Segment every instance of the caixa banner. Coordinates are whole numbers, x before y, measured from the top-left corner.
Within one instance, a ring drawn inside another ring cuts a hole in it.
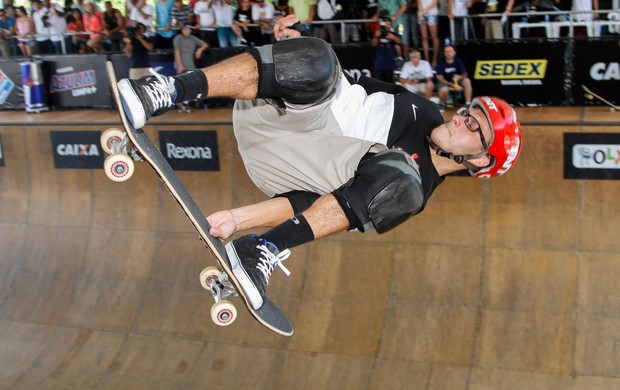
[[[589,41],[575,41],[573,64],[574,71],[573,76],[574,85],[573,88],[573,100],[576,105],[595,104],[604,104],[597,100],[589,100],[585,98],[585,94],[581,86],[582,84],[595,93],[617,105],[620,104],[620,48],[618,45],[618,38],[613,40]]]
[[[565,43],[557,41],[549,42],[508,41],[481,44],[477,42],[466,43],[457,45],[457,56],[463,59],[469,76],[472,81],[473,90],[475,95],[488,95],[500,97],[512,104],[528,105],[532,104],[547,105],[557,105],[564,101],[563,81],[564,77],[564,57]]]
[[[564,133],[564,178],[569,179],[609,179],[620,180],[620,134],[598,133]]]
[[[103,169],[104,157],[99,143],[100,141],[101,132],[97,131],[51,131],[50,134],[52,146],[52,151],[55,168],[66,169]]]
[[[199,171],[220,171],[219,156],[217,138],[217,132],[213,130],[209,131],[159,131],[160,148],[162,153],[174,170]]]

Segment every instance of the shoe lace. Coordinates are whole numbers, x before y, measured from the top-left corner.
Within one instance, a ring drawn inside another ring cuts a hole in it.
[[[287,249],[276,254],[271,252],[266,245],[258,245],[257,248],[261,253],[261,257],[259,257],[259,263],[256,267],[261,271],[267,283],[269,282],[269,279],[275,268],[277,266],[288,276],[290,275],[290,271],[286,267],[282,265],[282,262],[290,256],[291,252]]]
[[[147,93],[153,102],[157,110],[158,109],[164,107],[171,107],[173,104],[172,99],[172,95],[174,91],[174,87],[170,81],[166,78],[155,71],[154,69],[150,68],[149,71],[155,78],[154,82],[148,83],[144,86]]]

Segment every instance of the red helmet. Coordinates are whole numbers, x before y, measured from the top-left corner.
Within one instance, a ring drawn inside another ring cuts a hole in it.
[[[490,165],[475,172],[471,174],[477,178],[489,178],[502,175],[508,171],[516,162],[520,154],[522,143],[522,136],[521,127],[515,112],[513,108],[505,101],[496,97],[483,96],[474,98],[469,109],[476,107],[482,110],[489,122],[493,135],[493,139],[487,153],[492,157],[492,161]]]

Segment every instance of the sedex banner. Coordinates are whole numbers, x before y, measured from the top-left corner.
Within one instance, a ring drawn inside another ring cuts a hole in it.
[[[457,54],[464,62],[473,85],[474,95],[490,95],[500,97],[512,104],[529,105],[557,105],[563,103],[564,99],[563,83],[564,77],[564,54],[566,43],[558,41],[507,41],[486,43],[472,42],[457,45]]]

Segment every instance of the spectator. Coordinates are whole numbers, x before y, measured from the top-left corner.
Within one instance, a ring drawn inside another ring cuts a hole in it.
[[[130,16],[134,8],[139,7],[137,8],[141,8],[145,1],[146,0],[127,0],[125,3],[125,14],[130,20]]]
[[[234,22],[232,29],[242,45],[249,45],[255,46],[260,44],[261,40],[260,28],[255,26],[247,26],[252,23],[252,9],[250,0],[240,0],[240,4],[239,8],[236,12]]]
[[[419,30],[418,17],[417,12],[418,8],[417,6],[418,0],[409,0],[407,4],[407,8],[402,18],[404,29],[403,28],[402,45],[403,52],[405,56],[409,54],[410,40],[412,44],[411,48],[418,49],[420,45]]]
[[[105,36],[104,41],[111,51],[119,51],[121,47],[121,43],[123,38],[124,18],[119,10],[113,8],[111,1],[105,1],[105,11],[103,15],[103,24]]]
[[[103,29],[103,24],[101,14],[97,12],[93,3],[89,2],[84,5],[85,13],[83,17],[84,28],[89,34],[89,38],[86,45],[96,53],[100,53],[105,51],[102,45],[103,41],[103,37],[102,33]]]
[[[391,21],[393,30],[396,32],[400,31],[400,27],[402,24],[402,20],[401,16],[406,12],[407,8],[407,0],[378,0],[378,4],[380,15],[382,19],[389,18]]]
[[[187,25],[182,28],[181,33],[176,36],[173,41],[174,53],[174,61],[177,74],[181,74],[196,69],[195,60],[199,60],[201,58],[204,51],[208,46],[208,44],[191,34],[191,26]],[[191,111],[184,101],[177,104],[180,112],[187,113]]]
[[[504,23],[511,11],[514,4],[514,0],[489,0],[486,4],[485,13],[502,13],[504,17],[488,17],[481,20],[485,30],[484,38],[489,40],[496,39],[504,39]]]
[[[21,51],[18,45],[18,42],[16,38],[17,32],[16,26],[14,26],[13,31],[13,38],[8,40],[9,44],[10,51],[12,56],[17,56],[21,54]],[[12,20],[13,24],[17,21],[16,8],[12,5],[6,5],[4,9],[6,13],[8,19]]]
[[[437,0],[420,0],[418,8],[418,21],[420,25],[421,33],[421,38],[424,55],[425,60],[431,62],[434,68],[437,64],[439,47],[438,28],[438,15]],[[432,61],[429,52],[429,34],[432,41],[433,50]]]
[[[215,15],[216,25],[216,30],[218,41],[220,47],[234,47],[238,46],[239,42],[237,37],[231,28],[233,24],[235,11],[231,4],[231,0],[215,0],[214,7],[213,5]]]
[[[156,23],[155,46],[158,49],[172,49],[172,40],[175,35],[175,31],[172,28],[172,21],[171,12],[174,5],[174,0],[156,0]]]
[[[194,12],[197,17],[197,27],[200,28],[200,39],[206,42],[212,48],[218,46],[217,35],[215,28],[215,14],[213,8],[212,0],[198,0],[194,6]]]
[[[265,2],[264,0],[258,0],[252,7],[252,20],[257,24],[261,26],[262,35],[262,39],[264,44],[269,44],[275,41],[273,34],[273,29],[275,21],[275,8],[272,3]]]
[[[81,54],[86,52],[87,48],[88,34],[79,34],[85,32],[85,29],[83,23],[83,16],[81,11],[77,8],[72,8],[70,15],[67,16],[67,32],[75,33],[71,37],[72,44],[71,53],[77,52]]]
[[[131,62],[129,74],[129,79],[137,79],[149,75],[150,62],[149,57],[149,52],[154,50],[154,45],[146,34],[146,26],[140,23],[138,25],[129,27],[126,29],[127,35],[124,39],[125,45],[124,52],[131,58]]]
[[[311,21],[308,20],[310,16],[314,11],[316,0],[289,0],[288,5],[295,10],[295,15],[302,24],[309,24]]]
[[[368,41],[372,40],[376,31],[380,28],[379,23],[379,13],[378,6],[376,0],[361,0],[360,9],[360,15],[362,19],[372,19],[377,20],[372,22],[366,22],[362,31],[361,40]]]
[[[343,15],[341,11],[342,5],[336,0],[317,0],[314,12],[311,13],[309,20],[312,21],[316,20],[319,21],[332,21],[342,19]],[[329,23],[327,24],[319,24],[313,25],[314,32],[314,36],[324,40],[333,44],[341,43],[340,30],[340,25],[335,23]]]
[[[54,52],[53,46],[50,37],[49,29],[47,25],[48,13],[49,12],[48,8],[44,7],[41,0],[32,0],[32,4],[33,8],[32,17],[35,26],[36,36],[35,38],[37,54],[53,54]]]
[[[470,8],[474,0],[448,0],[448,17],[450,21],[454,21],[454,39],[459,40],[465,39],[464,32],[465,27],[468,22],[467,18],[469,6]]]
[[[471,82],[469,78],[464,64],[462,60],[456,56],[457,53],[453,45],[446,45],[444,48],[444,58],[439,61],[436,68],[436,75],[438,83],[437,87],[440,104],[439,103],[440,110],[445,110],[445,106],[448,95],[450,91],[456,92],[456,95],[464,94],[465,101],[465,105],[469,105],[472,99],[473,94]]]
[[[49,10],[47,23],[49,27],[51,41],[53,45],[54,52],[57,54],[67,53],[66,47],[72,43],[66,41],[70,41],[70,37],[65,41],[65,34],[67,30],[67,24],[64,13],[64,7],[57,3],[56,3],[51,6]]]
[[[129,16],[129,20],[128,24],[135,27],[139,26],[140,23],[144,26],[143,33],[144,36],[150,37],[153,24],[153,19],[154,9],[152,6],[145,3],[144,0],[138,0],[132,8]]]
[[[586,11],[583,13],[578,13],[573,15],[573,19],[580,22],[583,21],[587,21],[598,20],[599,16],[597,13],[590,13],[590,11],[599,11],[599,0],[573,0],[571,10],[574,11]]]
[[[33,48],[35,44],[33,36],[35,32],[35,28],[33,19],[29,16],[23,6],[16,7],[16,12],[17,18],[15,24],[18,37],[18,45],[21,51],[22,55],[29,56],[33,55]]]
[[[289,6],[289,0],[277,0],[277,1],[274,6],[275,8],[275,15],[276,19],[292,14],[295,14],[294,9],[290,4]]]
[[[424,96],[427,100],[431,99],[433,93],[434,85],[432,81],[433,77],[433,73],[429,62],[421,59],[421,53],[417,50],[412,50],[409,54],[410,61],[404,64],[401,70],[399,82],[409,91]]]
[[[8,16],[5,9],[0,9],[0,56],[7,58],[11,56],[10,43],[15,33],[15,22],[14,18]]]
[[[375,53],[373,77],[386,82],[394,83],[394,73],[396,61],[396,58],[400,56],[399,53],[401,40],[399,35],[393,30],[391,19],[387,19],[381,23],[381,27],[375,34],[370,44],[375,47]]]
[[[194,25],[194,13],[192,8],[187,5],[183,4],[183,0],[174,0],[174,6],[171,11],[171,15],[173,27],[177,28],[182,27],[186,25]]]

